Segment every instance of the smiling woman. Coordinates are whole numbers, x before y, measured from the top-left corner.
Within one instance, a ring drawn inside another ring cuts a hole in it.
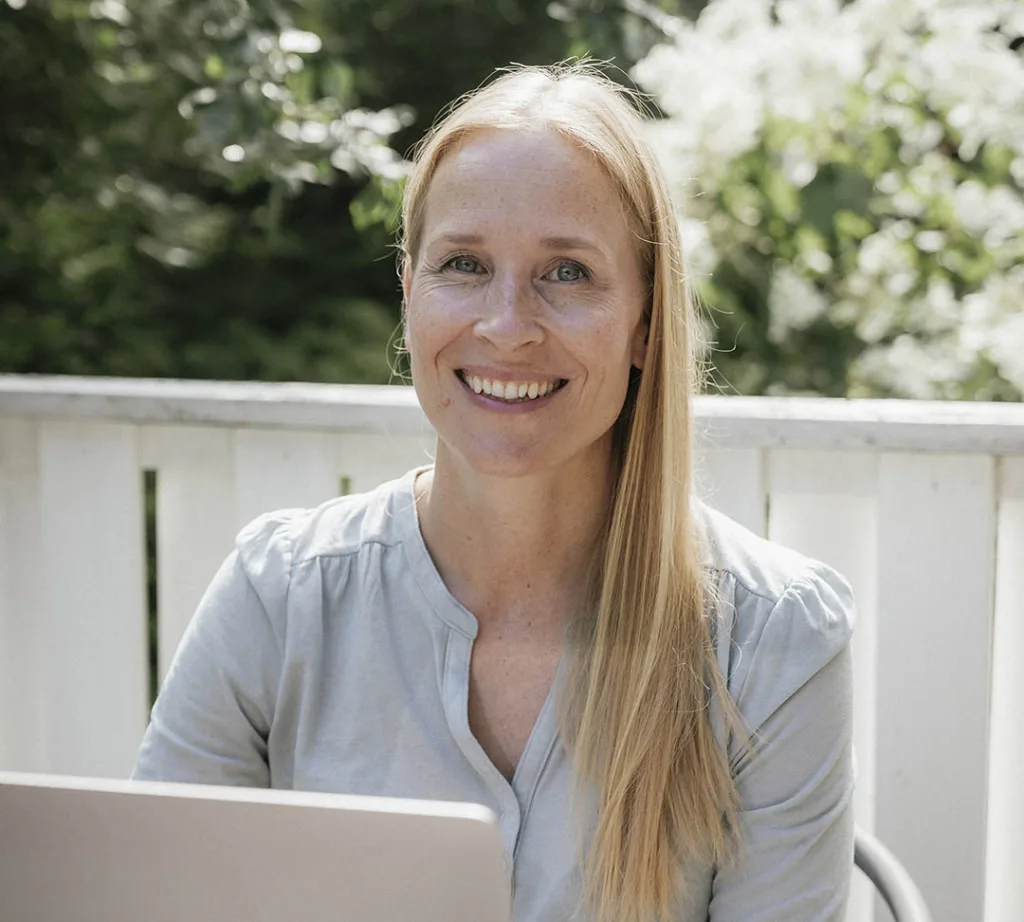
[[[477,131],[452,147],[438,164],[421,207],[410,192],[410,209],[419,212],[419,227],[410,227],[410,244],[416,247],[405,264],[406,330],[414,383],[425,412],[439,433],[439,454],[453,454],[439,465],[443,470],[456,463],[475,470],[515,476],[559,469],[566,480],[608,469],[612,428],[623,407],[631,367],[642,367],[647,329],[645,317],[647,286],[642,274],[638,242],[624,219],[620,193],[600,162],[557,131],[540,126],[529,130],[493,129]]]
[[[364,495],[341,498],[314,510],[270,513],[248,527],[207,593],[168,673],[141,750],[135,776],[480,802],[496,811],[514,872],[514,921],[817,922],[842,919],[853,857],[850,639],[853,603],[846,581],[823,565],[761,540],[692,497],[690,399],[696,385],[693,308],[685,280],[676,216],[632,98],[590,67],[516,68],[465,99],[423,140],[406,190],[401,270],[413,384],[438,437],[435,463]]]

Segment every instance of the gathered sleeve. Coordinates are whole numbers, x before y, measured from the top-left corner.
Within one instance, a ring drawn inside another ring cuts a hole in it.
[[[854,614],[852,593],[844,580],[828,568],[818,564],[791,582],[774,605],[755,598],[747,601],[759,613],[740,629],[730,692],[748,729],[754,732],[752,749],[730,744],[730,761],[740,800],[739,829],[743,846],[735,863],[715,871],[708,922],[842,922],[853,868],[854,819],[853,814],[854,765],[852,743],[852,668],[849,642]]]
[[[284,534],[289,513],[275,513],[256,520],[239,533],[235,548],[213,578],[183,636],[155,702],[131,779],[259,787],[271,787],[268,745],[280,680],[285,639],[284,616],[290,565],[290,546]]]

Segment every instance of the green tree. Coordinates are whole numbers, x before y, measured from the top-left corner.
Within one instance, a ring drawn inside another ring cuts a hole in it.
[[[714,363],[724,389],[741,392],[1016,400],[1024,394],[1024,315],[1019,304],[1024,272],[1024,8],[1014,0],[965,0],[941,5],[922,0],[806,0],[771,3],[713,0],[694,23],[679,20],[666,24],[667,37],[633,71],[639,83],[654,94],[666,117],[652,131],[677,191],[690,258],[713,325]]]
[[[584,53],[616,60],[624,71],[657,37],[649,16],[676,4],[624,4],[569,0],[561,5],[510,0],[489,4],[468,0],[0,0],[0,157],[5,179],[0,196],[0,371],[231,378],[386,381],[390,373],[386,344],[398,324],[400,299],[391,244],[405,153],[445,103],[509,62],[538,63]]]

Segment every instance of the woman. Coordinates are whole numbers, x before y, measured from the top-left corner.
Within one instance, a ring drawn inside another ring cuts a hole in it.
[[[365,495],[337,499],[315,510],[273,513],[249,525],[206,594],[167,676],[140,752],[135,777],[481,802],[494,809],[515,868],[515,922],[679,920],[811,922],[842,919],[852,862],[851,599],[847,584],[827,567],[763,541],[691,499],[690,396],[694,388],[693,311],[684,281],[677,225],[663,179],[629,98],[586,67],[514,70],[463,101],[424,140],[405,194],[402,274],[407,342],[416,394],[438,435],[436,463]]]

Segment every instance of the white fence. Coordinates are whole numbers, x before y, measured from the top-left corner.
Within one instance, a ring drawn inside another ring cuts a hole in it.
[[[710,397],[699,399],[703,489],[712,503],[757,532],[830,562],[852,580],[861,615],[855,639],[859,824],[874,831],[900,856],[924,890],[938,922],[1018,922],[1024,918],[1024,783],[1024,589],[1024,406],[1012,405]],[[130,771],[148,714],[148,682],[143,472],[155,471],[159,674],[163,674],[202,590],[227,552],[236,529],[263,510],[317,503],[340,492],[363,490],[429,459],[433,439],[410,390],[404,388],[187,382],[0,376],[0,769],[122,777]],[[862,920],[872,914],[865,890],[857,890],[850,916]]]

